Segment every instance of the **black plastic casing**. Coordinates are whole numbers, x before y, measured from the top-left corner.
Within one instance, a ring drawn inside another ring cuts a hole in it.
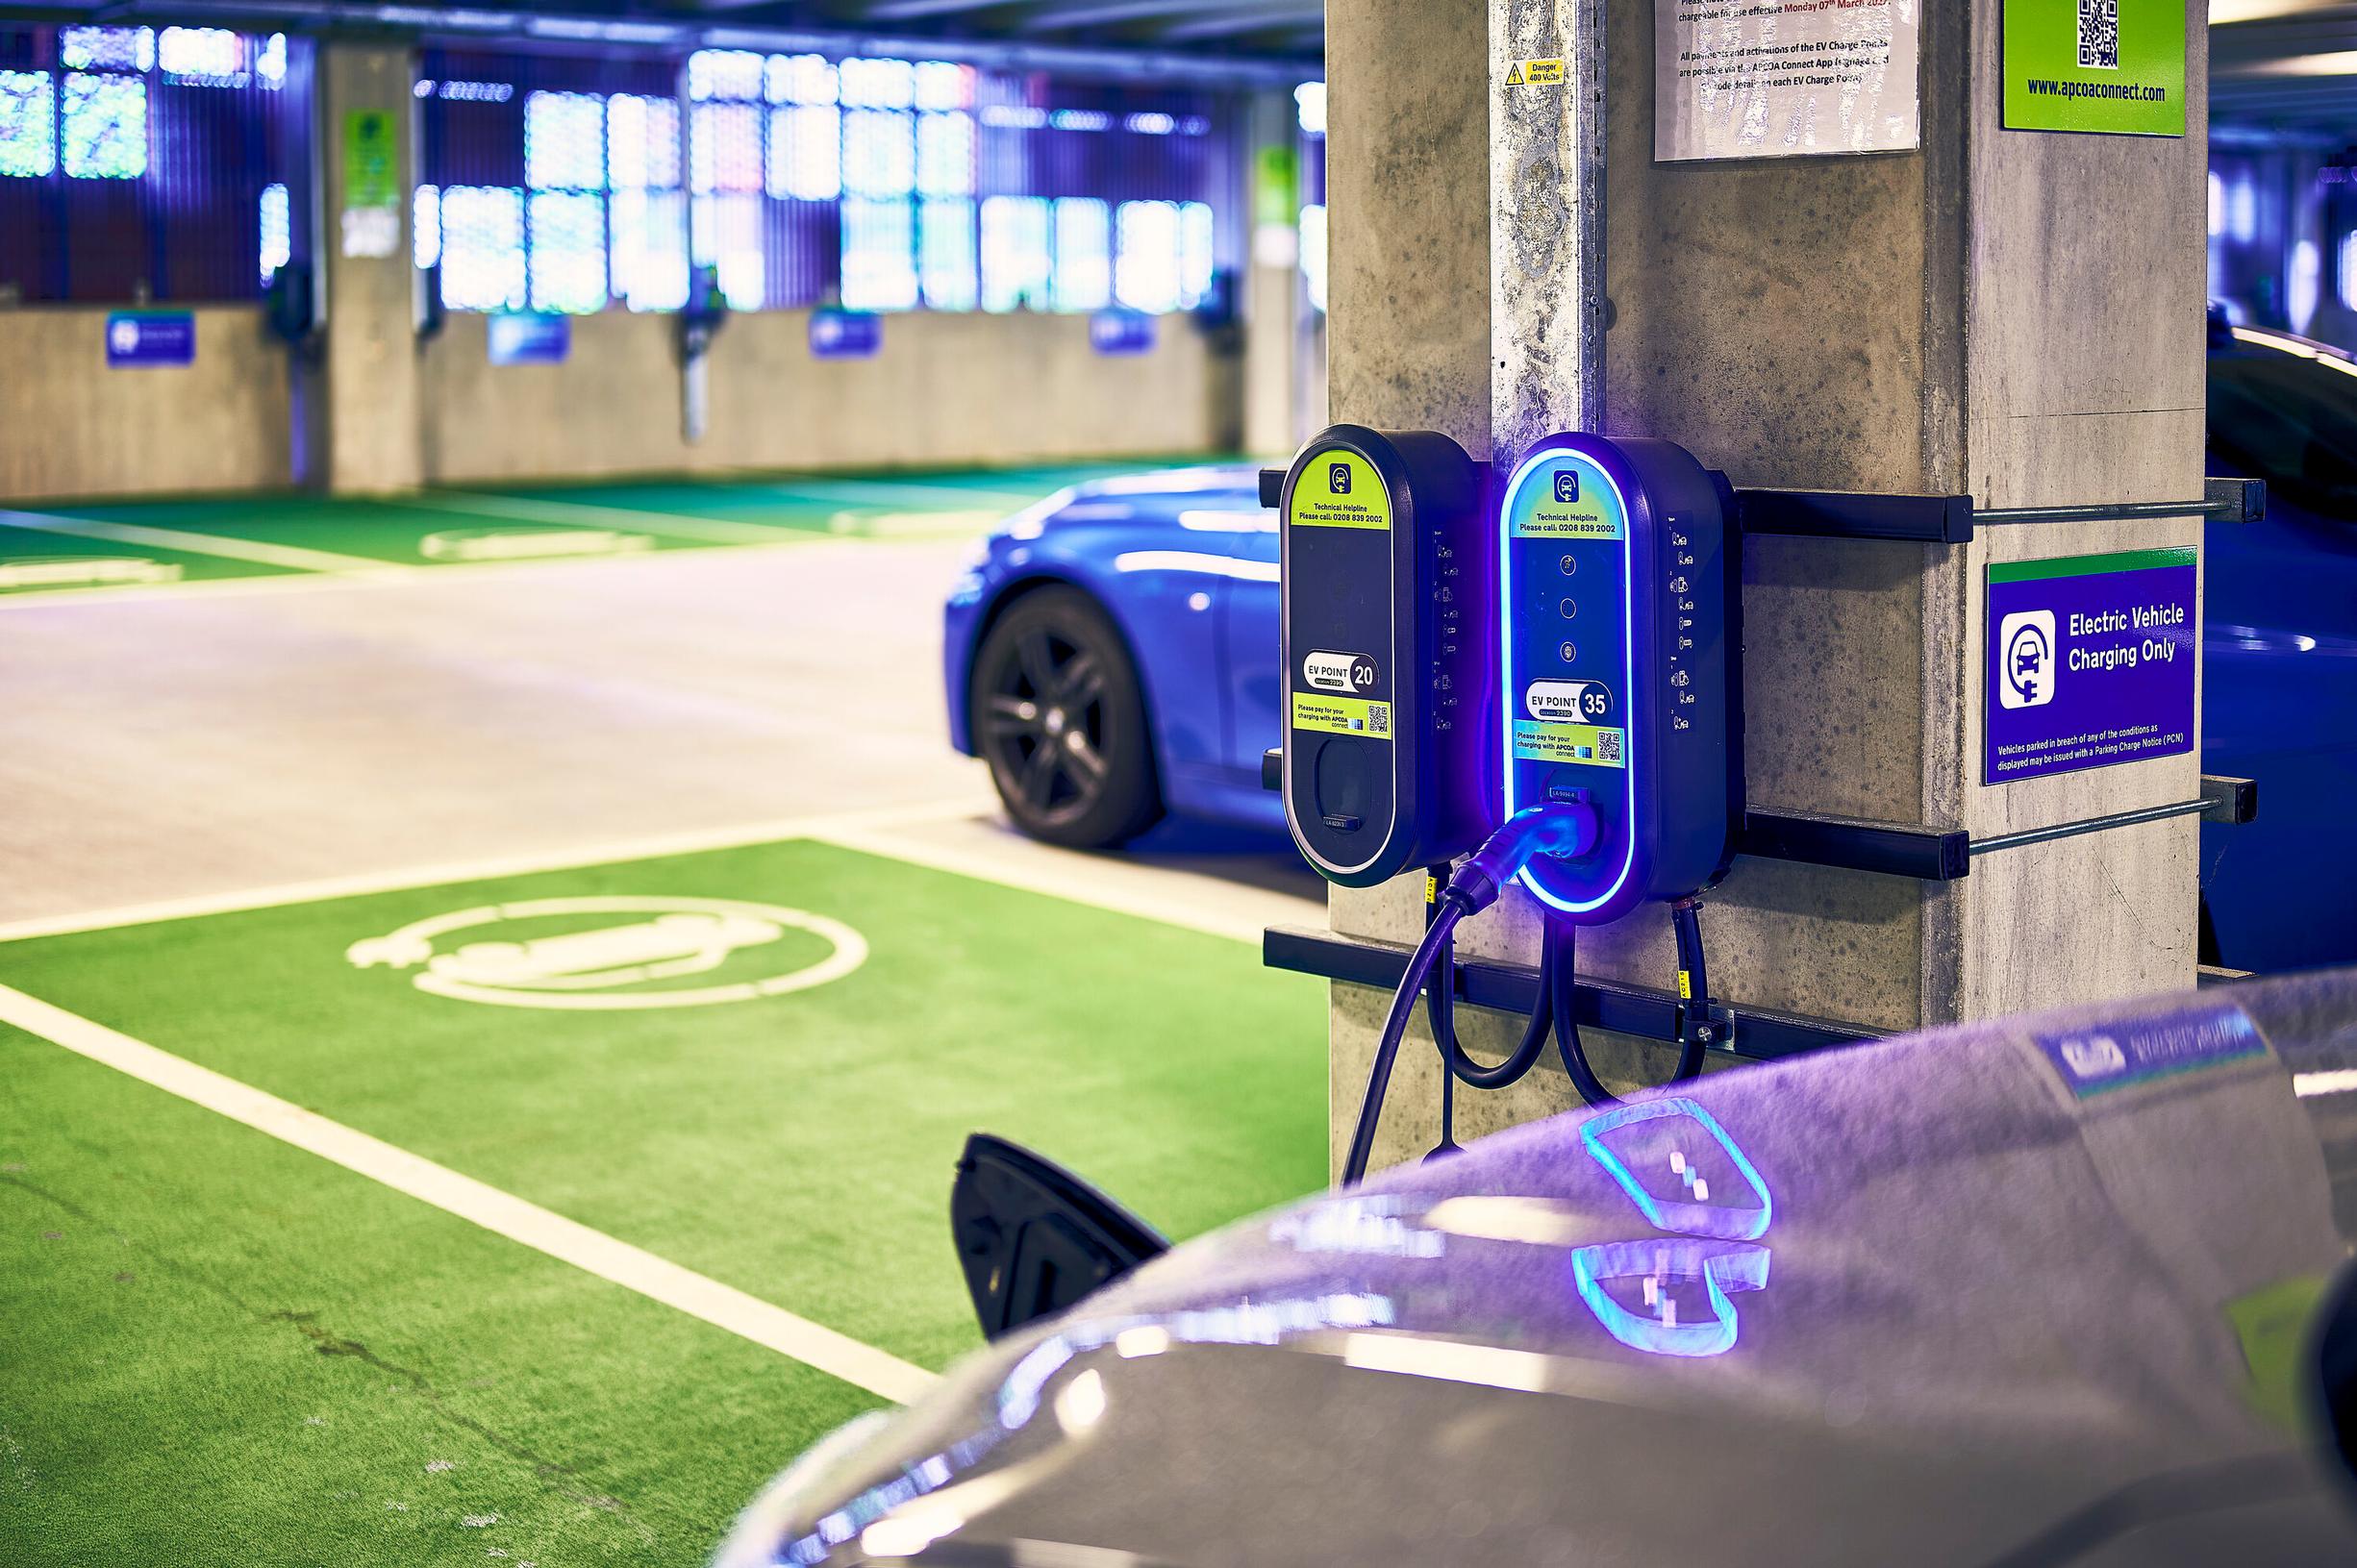
[[[1363,887],[1470,851],[1488,832],[1495,803],[1489,618],[1494,599],[1486,468],[1444,435],[1337,425],[1310,441],[1287,473],[1279,503],[1284,710],[1282,788],[1288,824],[1304,857],[1327,879]],[[1389,520],[1379,528],[1366,519],[1377,510]],[[1381,495],[1363,493],[1371,479]]]
[[[1613,920],[1644,902],[1687,897],[1724,876],[1741,831],[1744,800],[1740,543],[1726,480],[1667,440],[1565,433],[1533,443],[1500,489],[1498,546],[1504,560],[1498,631],[1504,815],[1552,798],[1590,800],[1603,829],[1594,848],[1579,858],[1538,857],[1519,873],[1521,884],[1558,916],[1588,925]],[[1541,694],[1573,689],[1603,693],[1588,726],[1561,722]],[[1571,532],[1592,513],[1592,528],[1613,526],[1615,535]]]

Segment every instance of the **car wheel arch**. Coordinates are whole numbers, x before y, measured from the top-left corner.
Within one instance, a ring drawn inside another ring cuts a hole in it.
[[[1166,796],[1165,743],[1153,676],[1139,654],[1139,640],[1117,606],[1084,575],[1052,569],[1036,569],[1003,584],[977,614],[966,648],[967,689],[963,695],[970,734],[979,734],[972,673],[980,652],[994,627],[1022,600],[1042,590],[1063,587],[1081,593],[1107,618],[1137,677],[1141,706],[1144,713],[1148,761],[1157,796]]]

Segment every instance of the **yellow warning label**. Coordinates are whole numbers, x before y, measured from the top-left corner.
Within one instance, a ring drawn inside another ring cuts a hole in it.
[[[1522,72],[1521,62],[1511,62],[1505,84],[1508,87],[1525,86],[1525,79]]]
[[[1682,968],[1678,972],[1678,995],[1683,1000],[1692,1000],[1692,980],[1690,972]]]
[[[1560,87],[1567,81],[1566,59],[1557,57],[1512,62],[1506,80],[1507,87],[1536,86]]]

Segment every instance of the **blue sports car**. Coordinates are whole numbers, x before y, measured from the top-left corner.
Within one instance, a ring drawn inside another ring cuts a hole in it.
[[[1281,801],[1261,787],[1261,756],[1280,739],[1278,543],[1273,513],[1259,508],[1256,469],[1225,465],[1125,477],[1072,486],[1011,518],[981,544],[946,605],[945,671],[951,736],[959,749],[986,759],[1012,820],[1026,834],[1056,844],[1093,848],[1133,837],[1165,811],[1283,830]],[[2259,780],[2264,809],[2254,824],[2203,830],[2203,960],[2269,970],[2357,959],[2357,359],[2290,334],[2236,327],[2213,317],[2209,374],[2211,471],[2266,480],[2269,516],[2256,525],[2211,524],[2207,538],[2204,770]]]

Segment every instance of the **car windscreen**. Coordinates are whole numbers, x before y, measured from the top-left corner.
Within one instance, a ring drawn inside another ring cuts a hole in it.
[[[2256,476],[2298,505],[2357,517],[2357,375],[2319,361],[2273,350],[2212,355],[2208,369],[2208,432],[2212,448],[2245,465]]]

